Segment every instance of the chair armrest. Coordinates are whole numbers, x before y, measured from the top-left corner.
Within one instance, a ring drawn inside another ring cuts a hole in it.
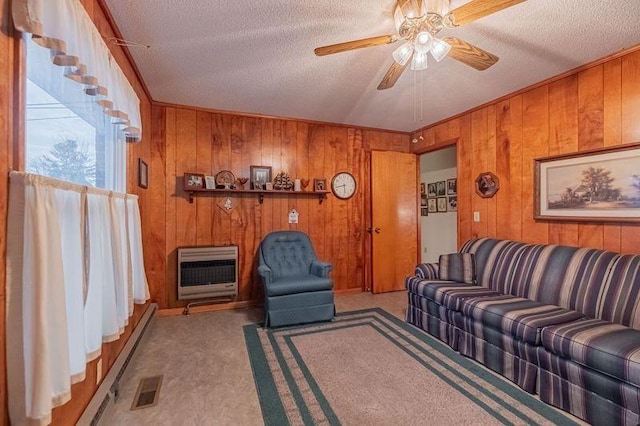
[[[258,270],[258,274],[263,278],[263,282],[266,284],[272,283],[273,281],[273,277],[271,268],[263,264],[264,265],[259,265]]]
[[[415,269],[415,275],[422,279],[437,280],[439,279],[439,263],[423,263],[417,265]]]
[[[328,278],[330,273],[333,268],[332,264],[325,262],[315,260],[312,261],[310,270],[311,274],[319,277]]]

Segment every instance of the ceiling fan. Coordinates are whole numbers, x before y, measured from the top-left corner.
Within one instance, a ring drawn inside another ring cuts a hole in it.
[[[472,0],[450,12],[450,0],[397,0],[394,17],[397,34],[380,36],[340,43],[316,48],[314,52],[318,57],[362,48],[394,43],[401,40],[405,42],[393,52],[394,62],[376,89],[381,90],[391,88],[396,82],[410,63],[413,70],[422,70],[427,68],[428,52],[438,62],[448,55],[454,59],[481,71],[485,70],[495,64],[500,58],[467,42],[452,36],[437,39],[436,35],[443,29],[450,29],[476,20],[520,3],[527,0]]]

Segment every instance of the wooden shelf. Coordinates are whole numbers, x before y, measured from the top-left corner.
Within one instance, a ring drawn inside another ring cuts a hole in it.
[[[229,189],[185,189],[185,191],[188,195],[190,203],[193,203],[194,196],[205,194],[226,194],[230,195],[239,194],[245,194],[258,195],[259,203],[262,204],[265,196],[278,195],[300,197],[317,197],[320,205],[327,197],[328,191],[296,191],[274,190],[251,190]]]

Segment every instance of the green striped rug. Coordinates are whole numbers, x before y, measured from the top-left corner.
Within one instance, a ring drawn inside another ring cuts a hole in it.
[[[252,324],[244,327],[244,334],[265,423],[271,425],[364,424],[368,425],[409,424],[555,424],[577,424],[571,419],[510,383],[497,377],[475,362],[460,355],[436,339],[380,309],[370,309],[339,314],[333,322],[270,330]]]

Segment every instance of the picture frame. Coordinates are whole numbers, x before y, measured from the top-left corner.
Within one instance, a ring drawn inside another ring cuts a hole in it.
[[[315,192],[322,191],[326,191],[327,185],[327,180],[325,179],[320,179],[316,178],[315,180],[314,178],[314,190]]]
[[[437,199],[435,198],[429,198],[428,201],[428,213],[434,213],[438,212],[437,207]]]
[[[447,197],[440,197],[436,198],[437,202],[437,212],[447,212]]]
[[[428,216],[428,208],[424,207],[422,208],[421,209],[421,216]]]
[[[147,189],[148,188],[149,176],[149,172],[148,165],[142,158],[138,158],[138,186],[142,188]]]
[[[427,206],[427,201],[428,199],[426,194],[421,194],[421,206]]]
[[[429,183],[427,186],[427,194],[428,198],[432,198],[437,196],[437,192],[436,183]]]
[[[205,180],[205,175],[200,173],[184,173],[184,180],[183,184],[185,190],[202,189],[204,188]]]
[[[479,174],[475,181],[475,186],[476,194],[483,198],[490,198],[494,196],[498,191],[500,187],[499,183],[499,179],[496,175],[491,172],[484,172]]]
[[[205,176],[205,189],[216,189],[216,185],[215,176]]]
[[[452,212],[456,212],[457,210],[457,195],[453,195],[455,196],[448,196],[447,201],[448,199],[448,211]]]
[[[448,196],[453,195],[457,195],[457,178],[450,178],[452,179],[447,179],[446,183],[446,189],[447,187],[446,194]]]
[[[446,195],[446,182],[444,181],[440,181],[436,182],[436,189],[437,197],[441,197]]]
[[[421,195],[427,194],[426,193],[426,187],[425,183],[421,183],[420,186],[420,191]]]
[[[251,183],[251,189],[258,190],[265,190],[266,184],[267,182],[272,183],[272,166],[263,166],[251,165],[250,168],[250,175],[249,179]]]
[[[539,158],[534,159],[534,220],[609,222],[640,222],[640,175],[638,167],[640,163],[640,142],[614,147]]]

